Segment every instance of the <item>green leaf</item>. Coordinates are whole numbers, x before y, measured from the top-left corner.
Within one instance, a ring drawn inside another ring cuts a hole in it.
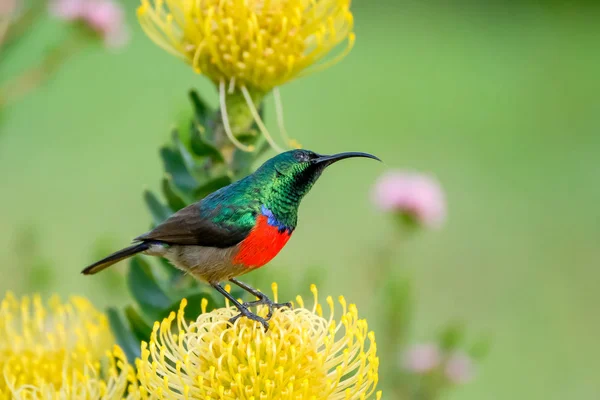
[[[240,179],[248,175],[253,172],[252,169],[256,161],[272,148],[266,140],[262,140],[255,144],[256,148],[253,152],[245,152],[240,150],[236,150],[233,155],[231,166],[231,169],[236,179]]]
[[[187,171],[194,173],[201,169],[201,165],[200,165],[194,160],[194,156],[189,152],[187,148],[181,140],[177,130],[173,130],[172,135],[172,139],[176,149],[180,154],[182,161],[183,161]]]
[[[250,174],[253,165],[255,161],[271,148],[268,142],[265,140],[260,141],[261,135],[257,124],[254,122],[248,131],[240,134],[236,136],[241,142],[247,145],[251,144],[255,146],[256,150],[251,153],[236,149],[233,156],[232,167],[232,172],[236,178],[240,178]],[[265,111],[264,102],[260,103],[258,110],[260,118],[264,121]]]
[[[153,193],[147,190],[144,193],[144,200],[152,216],[154,224],[157,225],[161,223],[165,220],[172,214],[172,210],[170,210],[167,206],[163,205]]]
[[[207,104],[200,96],[197,91],[191,90],[189,93],[190,99],[193,106],[194,111],[196,119],[203,125],[206,125],[207,120],[208,120],[213,112]]]
[[[141,344],[135,337],[131,330],[124,321],[121,312],[114,308],[108,308],[107,314],[111,328],[117,342],[124,352],[129,362],[134,363],[136,358],[140,357],[141,349]]]
[[[186,201],[175,191],[173,187],[174,185],[171,177],[167,175],[163,178],[162,183],[162,188],[163,194],[167,201],[169,208],[174,212],[175,212],[183,208],[187,205]]]
[[[193,189],[198,185],[195,179],[187,168],[182,156],[180,152],[169,147],[165,147],[160,148],[160,153],[166,172],[171,176],[176,187],[184,193],[187,194],[193,192]]]
[[[253,129],[248,130],[248,131],[237,134],[236,137],[239,141],[243,143],[243,144],[250,145],[254,144],[260,136],[259,130]]]
[[[224,158],[220,151],[207,139],[206,129],[205,126],[193,123],[190,129],[190,146],[192,150],[197,156],[204,157],[209,157],[215,162],[222,163],[224,162]]]
[[[246,176],[250,174],[252,169],[253,165],[257,158],[257,149],[253,152],[247,152],[239,150],[236,150],[233,154],[231,165],[231,169],[235,177],[241,178]],[[242,137],[246,137],[246,140],[239,140],[246,144],[254,144],[256,141],[256,137],[254,137],[250,140],[250,136],[238,136],[238,140]]]
[[[232,183],[231,176],[224,175],[212,179],[201,186],[195,190],[194,194],[195,198],[200,199],[204,198],[209,194],[215,191]]]
[[[132,332],[135,336],[139,342],[144,341],[148,341],[150,337],[152,330],[152,326],[146,322],[143,316],[141,316],[138,312],[133,306],[130,305],[125,308],[124,313],[127,319]]]
[[[172,301],[165,293],[156,281],[150,266],[150,265],[139,256],[131,259],[127,280],[128,286],[131,293],[134,298],[139,305],[142,312],[152,320],[158,320],[163,310],[171,305]]]

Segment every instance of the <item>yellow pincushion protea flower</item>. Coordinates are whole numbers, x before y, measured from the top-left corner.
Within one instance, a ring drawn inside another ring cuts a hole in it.
[[[353,31],[353,16],[350,10],[350,0],[142,0],[138,15],[141,25],[149,37],[165,50],[191,64],[195,71],[205,75],[219,86],[220,104],[225,132],[234,145],[245,151],[252,151],[253,147],[244,145],[235,138],[228,116],[226,97],[231,103],[245,101],[254,120],[270,145],[277,151],[282,151],[269,134],[256,109],[255,103],[259,103],[264,95],[274,89],[277,119],[282,136],[292,148],[298,144],[290,140],[283,125],[283,115],[280,96],[277,87],[289,81],[335,64],[347,55],[353,46],[355,39]],[[345,49],[328,61],[322,62],[325,57],[342,42],[346,42]],[[238,89],[243,98],[239,100]]]
[[[106,316],[95,309],[89,301],[80,297],[72,297],[67,303],[62,303],[58,297],[52,297],[46,305],[42,301],[40,296],[17,298],[9,292],[0,304],[0,369],[2,373],[0,380],[0,399],[31,400],[54,399],[84,399],[113,400],[122,399],[127,385],[127,378],[133,375],[132,367],[127,366],[123,353],[118,347],[113,349],[114,342]]]
[[[134,368],[127,363],[125,355],[119,347],[115,346],[112,352],[107,352],[103,361],[85,365],[82,369],[74,368],[67,363],[63,367],[63,371],[57,372],[62,381],[58,384],[40,380],[37,384],[24,384],[16,387],[9,381],[10,392],[13,400],[56,400],[60,399],[87,400],[124,400],[127,387],[131,384],[133,392],[136,386]],[[18,362],[13,365],[14,358],[6,364],[8,369],[19,366]],[[40,363],[36,365],[38,369],[44,364]]]
[[[204,74],[216,83],[223,81],[239,88],[244,87],[265,93],[297,77],[328,66],[342,58],[351,48],[354,42],[353,23],[349,0],[143,0],[138,12],[140,23],[147,34],[161,47],[191,64],[196,72]],[[328,63],[316,64],[343,40],[348,42],[346,50]]]
[[[368,331],[367,322],[358,318],[357,309],[353,304],[348,305],[342,296],[339,300],[343,311],[339,321],[334,320],[334,303],[331,297],[326,298],[330,310],[328,318],[322,316],[322,308],[317,299],[317,290],[313,285],[314,305],[311,310],[305,309],[302,298],[297,297],[298,309],[277,309],[271,318],[269,331],[265,333],[261,324],[241,317],[233,326],[227,321],[238,313],[237,309],[228,307],[201,314],[195,322],[188,324],[184,318],[185,299],[181,304],[179,313],[173,313],[161,323],[156,322],[149,344],[142,342],[142,358],[138,361],[139,399],[220,399],[259,400],[360,399],[381,398],[381,393],[374,394],[378,379],[378,362],[374,333]],[[267,308],[259,308],[258,313],[267,314]],[[278,296],[274,285],[275,301]]]

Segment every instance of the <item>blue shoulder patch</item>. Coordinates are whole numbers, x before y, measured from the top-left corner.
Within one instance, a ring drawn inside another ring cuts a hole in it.
[[[261,214],[267,217],[269,221],[267,221],[269,225],[277,227],[280,233],[286,230],[287,230],[291,232],[290,228],[285,225],[279,221],[277,219],[271,210],[269,210],[265,205],[261,205]]]

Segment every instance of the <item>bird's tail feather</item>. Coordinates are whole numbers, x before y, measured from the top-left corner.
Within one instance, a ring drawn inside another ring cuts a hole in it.
[[[93,264],[85,268],[82,272],[82,274],[89,275],[94,274],[103,270],[109,267],[118,262],[128,258],[134,255],[149,249],[150,247],[150,243],[142,242],[125,248],[120,250]]]

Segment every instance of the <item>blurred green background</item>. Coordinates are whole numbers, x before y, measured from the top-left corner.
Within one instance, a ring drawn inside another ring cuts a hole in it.
[[[492,332],[493,348],[474,382],[450,393],[450,399],[596,399],[600,397],[600,290],[600,212],[600,135],[600,39],[599,10],[592,4],[531,2],[507,6],[492,2],[355,2],[357,45],[348,58],[335,67],[282,88],[288,129],[305,147],[323,153],[353,150],[373,152],[387,163],[347,162],[329,169],[301,207],[300,224],[290,244],[272,264],[255,273],[262,279],[278,280],[285,294],[308,293],[307,283],[316,278],[323,294],[346,294],[368,318],[370,287],[365,284],[377,251],[390,242],[391,222],[371,206],[369,193],[375,178],[389,167],[409,168],[434,173],[448,192],[449,221],[442,231],[425,233],[399,246],[397,265],[414,276],[416,301],[414,340],[430,340],[439,325],[454,317],[467,321],[471,332]],[[142,188],[157,188],[162,172],[157,150],[166,141],[177,116],[189,109],[186,93],[193,86],[216,103],[215,91],[209,83],[150,42],[136,25],[133,2],[127,6],[133,32],[130,47],[114,55],[97,46],[75,56],[47,86],[6,110],[0,130],[0,261],[0,290],[77,293],[89,296],[100,306],[126,303],[126,290],[119,278],[125,264],[102,277],[84,278],[78,272],[102,251],[120,247],[148,228],[150,219],[141,198]],[[56,23],[47,23],[27,36],[25,44],[0,73],[9,75],[34,62],[39,50],[65,33]],[[268,103],[268,122],[276,132],[272,103]]]

